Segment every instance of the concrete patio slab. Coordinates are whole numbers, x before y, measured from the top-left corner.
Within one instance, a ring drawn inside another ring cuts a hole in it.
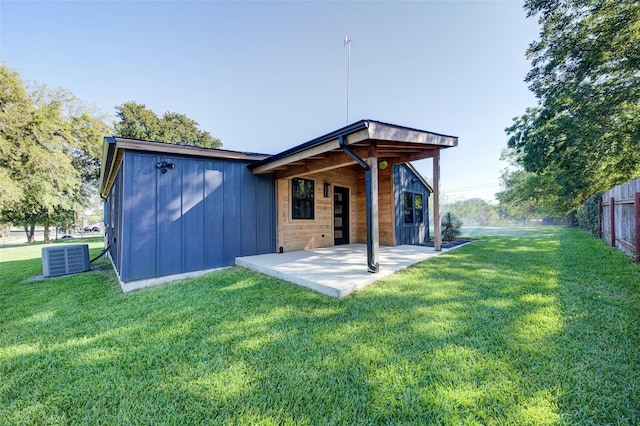
[[[351,244],[316,249],[242,257],[236,258],[236,265],[309,288],[325,295],[338,298],[344,298],[352,292],[409,266],[453,249],[447,249],[437,252],[431,247],[405,245],[393,247],[380,247],[380,268],[378,273],[368,273],[367,268],[367,249],[365,244]]]

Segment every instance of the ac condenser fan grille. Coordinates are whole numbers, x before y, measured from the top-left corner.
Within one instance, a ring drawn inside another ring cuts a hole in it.
[[[88,271],[90,267],[88,249],[88,244],[74,244],[55,247],[47,247],[42,249],[43,271],[45,277],[51,277]]]

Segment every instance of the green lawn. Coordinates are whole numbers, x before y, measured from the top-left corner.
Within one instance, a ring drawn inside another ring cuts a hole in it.
[[[640,271],[630,260],[579,230],[548,227],[519,229],[517,233],[478,237],[473,243],[424,262],[338,301],[268,277],[235,268],[182,282],[122,295],[112,271],[101,260],[104,270],[32,283],[29,277],[41,274],[40,245],[0,248],[0,424],[504,424],[640,424]],[[92,256],[100,252],[101,242],[92,242]]]

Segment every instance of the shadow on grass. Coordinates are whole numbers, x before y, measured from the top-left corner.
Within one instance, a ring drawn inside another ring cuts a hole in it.
[[[560,278],[563,283],[559,297],[563,314],[564,333],[559,337],[559,343],[565,350],[566,355],[556,374],[567,386],[560,401],[566,413],[566,418],[575,423],[607,424],[640,424],[640,321],[640,270],[627,256],[607,246],[587,233],[575,230],[572,238],[561,239]]]
[[[629,418],[638,407],[630,399],[602,408],[595,392],[582,393],[591,375],[568,377],[576,369],[598,333],[586,339],[578,332],[592,323],[579,318],[591,305],[587,299],[581,308],[570,306],[582,294],[566,280],[582,266],[565,252],[575,234],[558,231],[539,237],[484,237],[470,245],[421,263],[338,302],[299,287],[236,268],[194,279],[126,295],[121,294],[112,273],[105,271],[45,283],[14,294],[4,289],[1,295],[3,305],[14,306],[22,300],[24,305],[0,316],[0,375],[6,379],[0,387],[0,419],[15,423],[36,421],[126,423],[287,423],[304,424],[437,423],[551,424],[580,419],[601,408],[599,419]],[[618,364],[626,356],[611,361],[612,376],[593,356],[591,370],[599,373],[606,384],[618,378]],[[614,323],[625,327],[634,310],[630,310]],[[22,282],[9,286],[9,290],[28,286]],[[585,404],[583,413],[576,412],[577,403]],[[631,347],[638,350],[637,333]],[[596,271],[591,279],[604,279]]]

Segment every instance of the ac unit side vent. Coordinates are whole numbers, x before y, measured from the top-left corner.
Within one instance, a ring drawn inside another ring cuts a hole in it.
[[[44,277],[52,277],[88,271],[90,268],[88,244],[75,244],[53,247],[46,247],[42,249],[43,269],[43,273]]]

